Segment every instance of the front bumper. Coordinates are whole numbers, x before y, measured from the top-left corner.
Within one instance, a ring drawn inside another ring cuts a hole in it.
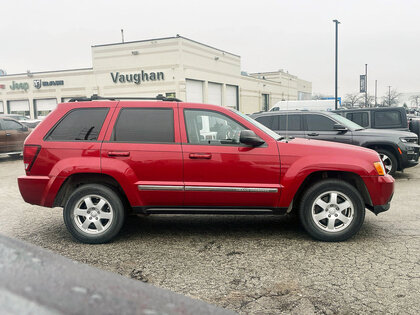
[[[398,145],[400,148],[402,153],[401,156],[401,169],[412,167],[417,165],[418,163],[419,158],[420,146],[416,144],[412,143],[406,143]]]
[[[363,177],[365,184],[369,194],[371,203],[365,205],[367,208],[376,214],[389,210],[391,200],[393,196],[394,190],[394,181],[393,177],[389,175],[383,176],[375,176]]]

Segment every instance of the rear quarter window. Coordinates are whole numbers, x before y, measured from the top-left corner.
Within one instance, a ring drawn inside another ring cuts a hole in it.
[[[52,128],[44,139],[47,141],[96,141],[98,137],[103,124],[109,110],[109,108],[78,108],[70,111]]]
[[[346,114],[346,118],[354,122],[363,127],[368,127],[369,125],[369,116],[368,112],[356,112],[352,113],[348,113]]]
[[[389,111],[380,111],[374,112],[375,126],[378,128],[386,128],[399,127],[403,126],[402,117],[401,112],[395,110],[391,110]]]

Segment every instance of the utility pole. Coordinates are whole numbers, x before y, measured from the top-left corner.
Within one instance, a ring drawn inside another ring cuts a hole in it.
[[[365,107],[368,107],[367,98],[368,83],[367,72],[367,66],[369,65],[365,64]]]
[[[375,107],[377,107],[377,80],[375,80]]]
[[[388,106],[389,108],[391,105],[391,86],[388,86],[389,90]]]
[[[340,24],[340,22],[336,19],[332,21],[335,23],[335,36],[336,34],[335,42],[335,108],[337,111],[338,107],[338,24]]]
[[[122,43],[124,43],[124,31],[122,28],[121,31]]]

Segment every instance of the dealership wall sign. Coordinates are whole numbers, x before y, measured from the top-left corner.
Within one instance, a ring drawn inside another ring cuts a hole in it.
[[[60,86],[64,85],[64,81],[62,80],[50,81],[34,80],[33,83],[35,88],[39,89],[44,86],[44,87],[55,86]]]
[[[162,72],[150,72],[148,73],[142,70],[141,71],[141,72],[133,74],[122,74],[119,72],[111,72],[110,74],[113,82],[117,84],[118,83],[130,83],[141,84],[141,82],[152,81],[156,81],[165,80],[164,77],[164,73]]]
[[[13,90],[24,90],[26,92],[29,88],[29,84],[27,82],[23,82],[19,83],[14,81],[13,80],[11,86],[10,84],[10,89]]]

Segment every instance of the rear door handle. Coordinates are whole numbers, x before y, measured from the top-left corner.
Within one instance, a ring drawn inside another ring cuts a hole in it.
[[[209,153],[190,153],[189,156],[190,159],[211,159],[212,155]]]
[[[10,133],[6,133],[6,136],[11,136],[11,134]]]
[[[320,134],[316,133],[309,133],[308,136],[317,136]]]
[[[108,156],[117,156],[115,157],[121,156],[119,157],[129,156],[130,154],[130,152],[124,151],[109,151],[108,154]]]

